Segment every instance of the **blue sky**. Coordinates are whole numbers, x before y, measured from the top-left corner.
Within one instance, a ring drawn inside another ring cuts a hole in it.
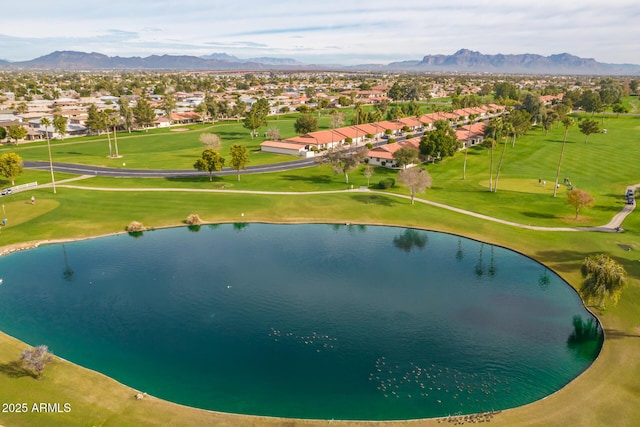
[[[204,55],[216,52],[223,52],[243,58],[262,56],[288,57],[309,63],[338,63],[342,64],[381,63],[422,58],[425,54],[450,54],[462,48],[493,54],[532,53],[546,55],[565,52],[610,63],[640,63],[640,3],[636,0],[588,0],[572,1],[542,0],[522,2],[517,0],[411,0],[401,1],[357,0],[327,0],[312,2],[300,0],[237,0],[233,1],[203,0],[55,0],[9,1],[3,5],[3,21],[0,27],[0,58],[13,61],[28,60],[58,50],[94,51],[113,56],[146,56],[154,54]]]

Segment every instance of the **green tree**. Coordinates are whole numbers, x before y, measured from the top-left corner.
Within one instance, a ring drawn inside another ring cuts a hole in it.
[[[250,162],[249,153],[246,147],[238,144],[234,144],[230,149],[231,155],[231,159],[230,166],[237,171],[237,178],[240,182],[240,170],[246,169],[246,165]]]
[[[127,100],[121,96],[119,103],[119,114],[123,121],[124,127],[130,134],[133,127],[133,122],[134,118],[132,109],[129,105]]]
[[[488,137],[483,140],[483,146],[487,147],[489,149],[490,155],[490,174],[489,191],[492,192],[493,190],[493,159],[494,151],[497,145],[497,141],[493,138],[492,137]]]
[[[5,128],[4,127],[0,127],[0,141],[5,139],[7,136],[7,132]]]
[[[562,122],[565,129],[563,140],[557,171],[554,187],[553,197],[556,197],[561,165],[562,162],[569,128],[574,125],[574,120],[570,117],[566,117]]]
[[[54,129],[63,140],[65,135],[67,131],[68,120],[67,117],[57,114],[59,115],[54,115],[52,124],[53,124]]]
[[[427,171],[420,168],[413,168],[409,169],[403,169],[398,174],[398,181],[409,189],[411,200],[411,205],[413,205],[415,196],[418,193],[424,192],[427,188],[431,188],[432,183],[432,179],[430,175]]]
[[[625,114],[629,113],[629,109],[624,105],[620,103],[617,103],[613,105],[612,110],[616,114],[618,118],[620,114]]]
[[[209,173],[209,179],[211,183],[213,176],[213,172],[222,170],[225,160],[218,151],[213,150],[209,149],[205,149],[202,153],[202,157],[194,163],[194,169],[201,171],[205,171]]]
[[[294,128],[297,134],[306,134],[310,132],[318,131],[318,120],[316,116],[309,114],[303,114],[296,120],[294,124]]]
[[[598,123],[595,120],[591,119],[586,119],[581,122],[580,122],[578,126],[580,130],[580,132],[586,135],[585,142],[586,144],[588,141],[589,135],[594,133],[598,133],[600,130]]]
[[[540,122],[542,119],[542,115],[544,108],[539,96],[531,93],[527,93],[524,98],[522,102],[522,108],[530,114],[530,117],[534,124]]]
[[[585,191],[575,188],[567,192],[567,203],[575,208],[575,219],[577,219],[580,211],[582,208],[594,206],[595,200],[590,194]]]
[[[448,156],[452,156],[461,148],[462,144],[458,139],[456,133],[447,120],[438,120],[433,124],[435,129],[429,132],[421,138],[420,145],[420,153],[425,156],[429,156],[433,159],[438,158],[443,158]]]
[[[95,104],[91,104],[87,112],[88,116],[87,120],[85,122],[86,127],[91,131],[99,134],[104,128],[103,117]]]
[[[253,138],[257,136],[257,130],[261,127],[267,125],[267,117],[269,110],[269,103],[265,98],[261,98],[253,104],[251,108],[246,114],[243,121],[243,127],[250,130],[251,137]]]
[[[517,90],[516,86],[512,83],[508,82],[496,82],[493,87],[495,99],[499,101],[503,102],[509,99],[514,100],[518,99]]]
[[[177,101],[175,95],[172,93],[168,93],[170,94],[165,94],[162,104],[162,108],[165,113],[165,116],[170,119],[171,119],[171,115],[172,111],[176,108]]]
[[[521,136],[525,134],[531,127],[531,114],[524,110],[513,110],[509,115],[507,120],[511,125],[514,131],[511,133],[512,139],[512,147],[515,146],[515,141],[517,136]]]
[[[23,170],[23,161],[21,157],[15,153],[11,152],[0,155],[0,175],[5,177],[11,181],[11,185],[15,185],[15,178],[21,174]]]
[[[419,151],[411,147],[405,146],[397,150],[392,154],[397,166],[406,169],[407,166],[418,162],[419,156]]]
[[[545,131],[545,136],[549,135],[548,134],[548,132],[553,126],[553,124],[559,120],[559,117],[557,113],[553,110],[549,111],[547,111],[542,120],[542,126]]]
[[[397,101],[403,99],[404,93],[404,89],[398,82],[394,82],[394,83],[388,92],[388,97],[395,101]]]
[[[143,128],[148,132],[148,128],[154,124],[156,116],[154,110],[147,100],[143,98],[140,98],[137,103],[133,110],[133,115],[138,126]]]
[[[597,301],[599,307],[605,308],[605,300],[610,299],[615,306],[618,302],[623,290],[627,283],[626,272],[623,266],[605,254],[599,254],[585,258],[581,268],[581,272],[584,280],[580,292],[587,303]]]
[[[7,135],[9,139],[9,140],[13,139],[15,143],[16,145],[18,141],[19,140],[23,139],[27,136],[28,132],[26,128],[20,125],[12,125],[7,128]]]

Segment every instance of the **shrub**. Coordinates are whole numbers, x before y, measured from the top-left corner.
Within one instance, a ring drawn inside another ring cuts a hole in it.
[[[126,231],[129,232],[139,232],[144,231],[145,228],[143,224],[137,221],[133,221],[126,227]]]
[[[35,373],[35,378],[41,378],[46,365],[54,360],[46,345],[41,345],[34,348],[30,348],[23,351],[20,357],[24,367],[29,370]]]
[[[391,135],[392,133],[391,129],[386,129],[384,132],[385,135]]]
[[[387,144],[395,143],[396,142],[396,138],[389,138]]]
[[[393,178],[386,178],[379,181],[378,186],[378,188],[382,189],[386,189],[391,188],[395,186],[395,179]]]
[[[373,149],[373,144],[371,143],[366,143],[365,145],[368,149],[372,150],[370,149]]]
[[[406,139],[410,139],[414,138],[414,134],[410,133],[406,135]]]
[[[347,137],[345,140],[345,142],[351,144],[353,141],[354,140],[350,137]]]
[[[366,133],[366,138],[369,139],[373,139],[374,137],[374,135],[370,133],[368,133],[367,135]]]
[[[201,225],[202,223],[202,221],[198,214],[190,214],[187,218],[185,222],[189,225]]]

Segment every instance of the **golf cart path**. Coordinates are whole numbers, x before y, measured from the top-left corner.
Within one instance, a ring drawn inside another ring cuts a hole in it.
[[[221,189],[166,188],[118,188],[96,187],[69,185],[69,182],[90,178],[90,174],[81,176],[58,182],[56,187],[97,191],[150,192],[190,192],[236,194],[273,195],[300,196],[325,194],[370,193],[411,200],[411,196],[365,189],[337,190],[298,192],[264,191]],[[624,219],[634,210],[636,203],[629,205],[625,204],[622,210],[615,215],[607,225],[588,227],[548,227],[527,225],[505,220],[420,198],[414,198],[415,202],[421,203],[485,220],[520,228],[538,231],[586,231],[609,232],[619,232]],[[627,187],[635,192],[636,188],[640,187],[640,183]],[[51,183],[39,187],[50,187]]]

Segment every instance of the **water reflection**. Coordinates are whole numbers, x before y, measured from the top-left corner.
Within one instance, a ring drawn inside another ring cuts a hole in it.
[[[201,225],[197,224],[192,224],[187,226],[188,231],[193,232],[199,232],[201,228]]]
[[[538,280],[538,284],[541,289],[545,290],[549,287],[551,280],[550,281],[549,270],[546,268],[544,268],[543,273],[539,276]]]
[[[63,250],[65,267],[63,271],[63,276],[65,280],[70,282],[73,281],[74,272],[71,268],[68,262],[68,259],[65,245],[63,242],[62,246]]]
[[[234,230],[235,230],[239,232],[249,227],[250,224],[248,223],[235,223],[233,224]]]
[[[567,347],[574,352],[576,356],[583,360],[593,360],[600,348],[603,339],[603,335],[599,325],[594,318],[590,317],[585,320],[579,315],[573,316],[573,330],[567,340]]]
[[[365,232],[366,230],[366,225],[360,224],[353,224],[350,223],[346,224],[331,224],[331,227],[335,230],[333,231],[338,231],[342,229],[345,229],[350,232],[358,231],[361,232]]]
[[[478,260],[474,267],[474,272],[478,278],[481,278],[484,274],[483,254],[484,243],[480,244]]]
[[[415,247],[421,250],[427,245],[428,241],[428,236],[426,233],[420,232],[414,229],[406,229],[403,233],[399,235],[394,237],[393,242],[394,246],[408,253]]]
[[[458,244],[456,254],[456,259],[459,263],[460,262],[462,261],[464,257],[464,253],[462,247],[462,240],[459,236],[458,238]]]

